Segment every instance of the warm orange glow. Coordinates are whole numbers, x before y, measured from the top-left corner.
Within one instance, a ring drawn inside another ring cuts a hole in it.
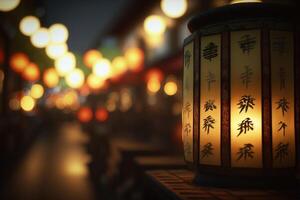
[[[149,70],[146,75],[145,78],[147,82],[151,80],[154,80],[155,79],[160,82],[163,80],[163,74],[161,70],[157,68],[152,68],[154,69]]]
[[[0,63],[1,65],[4,61],[4,52],[2,48],[1,47],[0,45]]]
[[[32,63],[30,63],[24,70],[22,74],[22,77],[26,80],[32,82],[36,81],[38,80],[40,76],[40,72],[38,66],[36,64]]]
[[[112,69],[110,61],[107,59],[103,58],[97,61],[96,62],[93,67],[93,73],[98,77],[103,79],[107,79],[111,77],[112,73]]]
[[[40,22],[38,18],[34,16],[27,16],[25,17],[21,20],[21,21],[19,25],[19,28],[22,33],[27,36],[30,36],[34,34],[40,27]]]
[[[108,111],[104,108],[99,108],[96,110],[95,117],[98,121],[103,122],[107,120],[108,118]]]
[[[128,66],[129,69],[135,72],[137,72],[141,70],[143,66],[144,62],[144,52],[140,49],[136,47],[134,47],[127,49],[125,52],[125,58],[127,62]]]
[[[117,56],[119,57],[115,57],[112,61],[113,72],[114,76],[117,76],[122,74],[127,71],[127,62],[125,58],[121,56]]]
[[[89,87],[89,88],[94,89],[94,90],[99,89],[103,86],[104,86],[105,82],[106,81],[98,77],[94,74],[93,73],[89,75],[87,79],[87,83]]]
[[[50,37],[48,29],[44,28],[40,28],[32,35],[31,35],[30,39],[33,46],[37,48],[42,48],[46,47],[49,43],[50,41]]]
[[[12,55],[10,59],[10,66],[15,72],[20,73],[22,72],[29,63],[30,62],[28,56],[26,54],[22,53],[16,53]]]
[[[98,60],[102,58],[102,55],[98,50],[92,49],[90,50],[89,50],[86,52],[85,53],[83,57],[83,61],[86,66],[90,68],[94,67],[93,66],[96,62]]]
[[[146,18],[144,22],[144,28],[146,33],[150,35],[161,35],[165,32],[166,28],[166,23],[163,18],[157,15],[151,15]]]
[[[71,72],[65,77],[66,82],[69,87],[74,88],[76,89],[81,87],[83,85],[85,77],[84,76],[84,72],[83,74],[82,70],[77,68],[78,69],[75,69]]]
[[[13,10],[20,4],[20,0],[1,0],[0,3],[0,11],[7,12]]]
[[[23,110],[28,112],[33,110],[33,109],[35,105],[35,100],[30,96],[24,96],[23,98],[22,96],[21,103],[21,107]]]
[[[59,81],[59,77],[55,69],[56,68],[49,68],[44,71],[43,77],[43,81],[46,86],[50,88],[52,88],[56,86],[57,86],[57,85]]]
[[[150,92],[155,93],[159,91],[161,86],[160,80],[159,82],[157,79],[150,79],[147,83],[147,88]]]
[[[80,108],[77,114],[77,117],[80,122],[86,123],[92,120],[93,114],[91,108],[87,107],[84,107]]]
[[[34,99],[38,99],[42,97],[44,93],[44,89],[42,85],[38,84],[34,84],[31,88],[30,92],[30,96],[34,98]]]
[[[164,86],[164,91],[168,96],[172,96],[176,94],[177,92],[177,86],[176,82],[172,81],[168,81]]]

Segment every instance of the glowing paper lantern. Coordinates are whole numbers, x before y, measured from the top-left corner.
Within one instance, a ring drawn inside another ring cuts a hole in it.
[[[34,99],[38,99],[42,97],[44,93],[44,89],[42,85],[38,84],[33,84],[35,85],[32,85],[30,92],[30,96],[34,98]]]
[[[75,89],[79,88],[83,85],[84,81],[84,74],[81,69],[76,68],[78,69],[75,69],[71,72],[65,77],[67,85],[72,88],[76,88]]]
[[[49,43],[50,41],[50,36],[48,30],[45,28],[40,28],[35,32],[33,34],[30,38],[32,45],[36,47],[37,48],[42,48],[46,47]]]
[[[76,65],[76,59],[73,53],[69,52],[67,52],[62,56],[55,60],[55,67],[57,71],[60,76],[64,76],[71,72],[75,67]]]
[[[99,60],[94,64],[93,69],[92,69],[94,74],[98,77],[104,79],[110,78],[110,77],[112,74],[112,70],[110,61],[107,59],[103,58]]]
[[[272,4],[250,3],[242,3],[223,6],[209,12],[201,13],[190,21],[188,26],[192,34],[184,41],[184,61],[182,121],[182,135],[185,160],[197,169],[197,180],[202,182],[211,181],[216,182],[221,181],[224,185],[233,184],[237,186],[246,185],[258,186],[262,182],[266,185],[279,185],[292,184],[296,182],[297,166],[300,160],[297,150],[300,144],[298,136],[300,132],[299,120],[300,90],[296,88],[299,79],[299,44],[295,36],[299,34],[296,17],[297,10],[287,6]],[[222,25],[226,24],[226,28]]]
[[[49,68],[44,71],[43,77],[43,81],[46,86],[50,88],[52,88],[56,86],[57,86],[57,85],[59,81],[59,77],[55,69],[56,68]]]
[[[83,107],[79,109],[77,113],[77,117],[80,122],[86,123],[92,120],[93,116],[93,112],[92,112],[91,108],[87,107]]]
[[[164,13],[169,17],[174,18],[178,18],[184,15],[187,9],[187,0],[162,0],[161,3],[161,8]]]
[[[177,92],[177,85],[175,81],[168,81],[164,86],[164,91],[168,96],[172,96],[176,94]]]
[[[96,110],[95,117],[98,121],[103,122],[107,120],[109,115],[108,116],[108,111],[104,108],[99,108]]]
[[[166,28],[166,24],[163,18],[157,15],[151,15],[146,18],[144,22],[144,28],[146,33],[150,35],[161,35],[165,32]]]
[[[36,64],[32,63],[31,63],[23,70],[22,75],[23,78],[28,81],[33,82],[38,80],[40,76],[40,72],[38,66]]]
[[[20,0],[1,0],[0,3],[0,11],[6,12],[10,11],[14,9],[20,4]]]
[[[61,24],[54,24],[50,26],[49,31],[52,44],[53,43],[65,43],[67,40],[69,35],[68,30],[65,25]]]
[[[97,50],[93,49],[86,51],[83,57],[83,61],[86,66],[90,68],[92,68],[95,63],[102,58],[102,54]]]
[[[20,103],[21,107],[24,111],[28,112],[32,111],[35,106],[35,100],[30,96],[25,96],[21,98],[21,102]]]
[[[38,18],[34,16],[27,16],[25,17],[20,21],[19,28],[22,33],[27,36],[31,36],[32,35],[38,30],[39,30],[40,26],[40,22]]]
[[[10,66],[15,72],[20,73],[24,70],[29,63],[30,62],[28,56],[26,54],[22,53],[16,53],[12,55],[10,59]]]
[[[46,53],[49,58],[56,59],[62,56],[68,51],[68,47],[66,43],[49,43],[51,44],[47,45],[46,49]]]
[[[134,72],[138,72],[142,69],[144,62],[144,52],[140,49],[136,47],[130,47],[132,48],[128,48],[125,52],[125,58],[127,62],[128,66],[129,69]]]
[[[94,74],[93,73],[89,75],[87,79],[87,83],[89,87],[90,88],[95,90],[99,89],[105,84],[105,80],[100,78]]]

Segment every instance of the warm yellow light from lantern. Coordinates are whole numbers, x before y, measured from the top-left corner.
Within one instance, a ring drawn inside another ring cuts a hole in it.
[[[93,69],[92,69],[94,74],[98,77],[104,79],[110,78],[112,72],[111,65],[110,61],[107,59],[103,58],[99,60],[94,64]]]
[[[76,59],[73,53],[69,52],[67,52],[62,56],[55,60],[55,67],[59,75],[60,76],[64,76],[71,72],[75,67],[76,63]]]
[[[150,79],[147,83],[147,87],[148,91],[150,91],[152,93],[157,93],[160,89],[161,85],[159,80],[155,79]]]
[[[187,9],[187,0],[162,0],[161,3],[161,8],[164,13],[169,17],[174,18],[178,18],[184,15]]]
[[[102,54],[97,50],[93,49],[86,51],[83,57],[83,61],[86,66],[90,68],[92,68],[95,63],[102,58]]]
[[[146,33],[150,35],[160,35],[164,33],[166,29],[166,24],[163,18],[157,15],[151,15],[146,18],[144,22],[144,28]]]
[[[125,58],[127,62],[128,68],[133,71],[135,72],[140,71],[144,61],[144,54],[142,50],[136,47],[134,47],[127,49],[125,52]]]
[[[231,4],[244,3],[262,3],[262,0],[233,0],[229,3]]]
[[[46,53],[49,58],[56,59],[63,55],[68,51],[68,47],[66,43],[53,43],[49,44],[46,48]]]
[[[168,81],[164,86],[164,91],[168,96],[172,96],[176,94],[177,92],[177,84],[173,81]]]
[[[98,77],[94,74],[90,74],[87,79],[87,83],[90,88],[96,90],[96,89],[100,89],[105,83],[105,80],[102,79]]]
[[[56,43],[65,43],[67,40],[69,35],[68,30],[65,25],[61,24],[54,24],[50,26],[49,30],[51,41],[51,42]]]
[[[20,0],[1,0],[0,3],[0,11],[7,12],[13,10],[20,4]]]
[[[22,77],[26,80],[32,82],[37,81],[40,77],[40,72],[38,67],[35,63],[31,63],[23,70],[22,75]]]
[[[114,74],[119,75],[124,73],[125,71],[126,73],[127,67],[127,62],[125,58],[121,56],[117,56],[119,57],[115,57],[112,61],[112,65],[114,73]]]
[[[42,85],[38,84],[34,84],[31,88],[30,92],[30,96],[34,98],[34,99],[38,99],[42,97],[44,93],[44,89]]]
[[[20,28],[21,33],[27,36],[30,36],[34,34],[40,27],[40,22],[38,18],[34,16],[28,16],[24,17],[21,21],[19,25],[19,30]]]
[[[19,73],[23,72],[23,71],[30,62],[28,56],[26,54],[22,53],[16,53],[12,55],[9,62],[10,62],[10,66],[15,72]]]
[[[43,48],[47,46],[49,44],[50,40],[50,36],[48,30],[45,28],[41,28],[39,29],[32,35],[31,36],[31,41],[32,45],[36,47],[37,48]]]
[[[78,69],[75,69],[71,72],[65,77],[67,85],[72,88],[75,88],[76,89],[82,86],[84,82],[84,74],[81,70],[77,68]]]
[[[25,96],[23,97],[22,98],[20,104],[22,109],[25,111],[30,112],[28,111],[32,111],[35,105],[35,100],[30,96]]]
[[[55,87],[58,83],[59,81],[59,77],[55,69],[53,68],[49,68],[44,71],[43,77],[43,81],[46,86],[50,88],[51,88]]]

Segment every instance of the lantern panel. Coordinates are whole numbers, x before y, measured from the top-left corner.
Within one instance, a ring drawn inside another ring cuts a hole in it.
[[[230,130],[231,146],[231,163],[232,167],[261,168],[263,163],[262,160],[262,117],[261,96],[262,92],[261,75],[262,68],[261,61],[261,30],[248,30],[246,31],[237,31],[231,32],[231,50],[230,48],[231,56],[231,101],[230,106],[231,112],[230,116],[231,124]]]
[[[271,47],[270,51],[271,61],[271,77],[272,85],[271,89],[272,99],[272,138],[273,166],[277,168],[288,167],[295,167],[295,129],[294,97],[294,58],[293,33],[285,31],[270,31],[270,37]]]
[[[194,74],[193,76],[194,70],[194,42],[191,42],[185,46],[184,49],[184,66],[183,87],[184,87],[183,94],[183,100],[182,121],[183,125],[182,129],[182,137],[184,148],[184,152],[186,161],[191,162],[193,162],[193,107],[193,103],[194,91],[193,93],[194,85]]]

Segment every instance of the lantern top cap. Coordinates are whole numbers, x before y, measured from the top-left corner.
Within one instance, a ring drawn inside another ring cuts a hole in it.
[[[192,33],[198,29],[204,26],[238,19],[240,20],[250,18],[267,18],[286,19],[290,20],[292,19],[296,20],[296,9],[290,5],[269,3],[238,3],[224,6],[217,8],[211,9],[205,12],[202,12],[192,17],[188,24],[189,29]]]

